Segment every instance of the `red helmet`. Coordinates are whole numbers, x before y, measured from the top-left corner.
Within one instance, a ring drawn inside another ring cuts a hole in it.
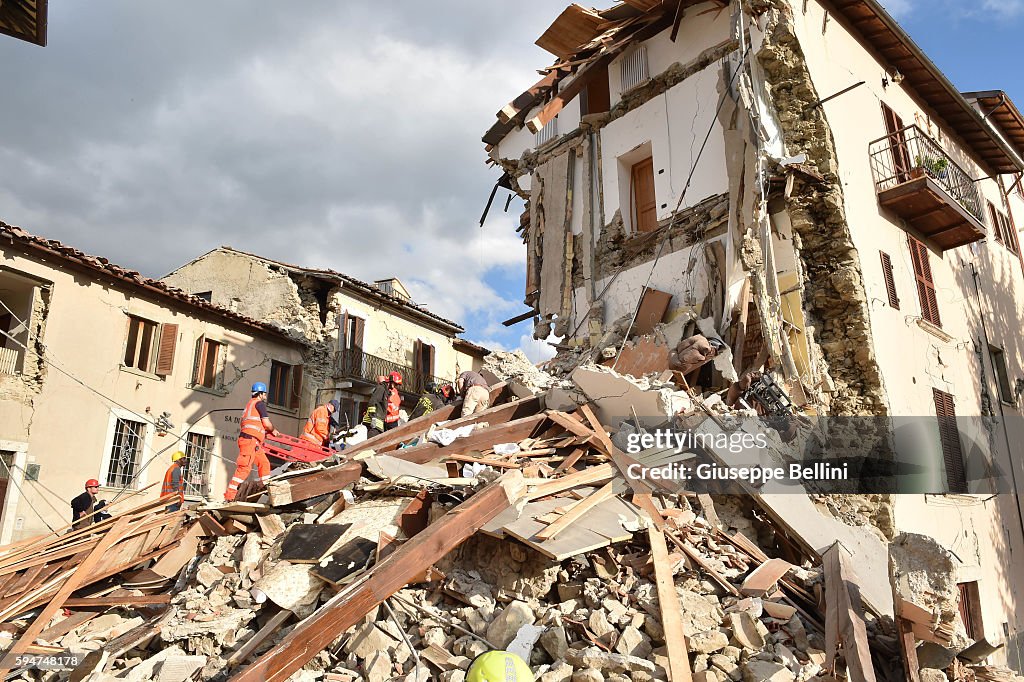
[[[389,379],[393,384],[401,385],[403,381],[401,373],[397,371],[392,371],[389,375]]]
[[[85,488],[94,487],[99,487],[100,485],[99,481],[95,479],[90,479],[85,482]]]

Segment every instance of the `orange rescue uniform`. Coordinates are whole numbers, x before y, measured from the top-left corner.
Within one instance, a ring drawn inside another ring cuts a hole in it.
[[[331,416],[327,403],[316,408],[308,419],[301,435],[301,438],[322,447],[325,444],[329,435]]]
[[[265,485],[270,475],[270,463],[261,447],[267,432],[263,422],[263,418],[258,410],[259,398],[252,397],[243,412],[241,423],[240,434],[238,441],[239,454],[236,464],[236,468],[225,493],[225,501],[233,501],[242,482],[246,480],[255,462],[260,482]]]

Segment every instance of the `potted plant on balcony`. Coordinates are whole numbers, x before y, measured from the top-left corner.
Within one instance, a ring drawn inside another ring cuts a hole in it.
[[[939,156],[926,155],[918,155],[915,159],[915,168],[912,169],[911,174],[914,178],[922,177],[924,173],[939,179],[946,179],[949,162],[947,158]]]

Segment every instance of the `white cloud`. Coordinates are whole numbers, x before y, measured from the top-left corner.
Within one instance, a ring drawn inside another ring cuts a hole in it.
[[[519,346],[534,365],[554,357],[556,353],[555,349],[544,340],[537,340],[532,337],[532,334],[525,334],[520,337]]]
[[[985,10],[991,11],[1004,17],[1009,17],[1018,15],[1024,12],[1024,0],[983,0],[983,6]]]

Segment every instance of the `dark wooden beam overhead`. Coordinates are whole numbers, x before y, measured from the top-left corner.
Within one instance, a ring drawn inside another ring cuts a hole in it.
[[[47,10],[47,0],[1,0],[0,5],[0,33],[41,46],[46,46]]]

